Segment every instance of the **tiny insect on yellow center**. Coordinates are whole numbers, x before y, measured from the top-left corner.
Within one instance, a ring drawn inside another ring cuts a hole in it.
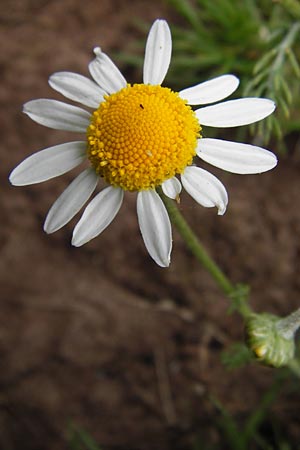
[[[131,191],[139,191],[154,188],[177,174],[181,174],[187,166],[191,164],[196,152],[197,140],[200,136],[200,126],[194,112],[178,94],[165,87],[140,84],[129,85],[118,92],[105,97],[105,101],[101,103],[98,109],[94,111],[87,133],[89,159],[96,172],[110,184]]]

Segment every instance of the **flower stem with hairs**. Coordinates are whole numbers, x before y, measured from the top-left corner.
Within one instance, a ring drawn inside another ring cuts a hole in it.
[[[170,217],[171,221],[177,229],[187,246],[196,258],[201,264],[210,274],[223,292],[229,298],[232,303],[232,307],[238,311],[244,318],[248,317],[252,312],[247,303],[248,289],[241,288],[241,285],[234,285],[228,278],[208,253],[186,221],[180,212],[173,200],[163,194],[162,189],[157,190],[162,199]]]

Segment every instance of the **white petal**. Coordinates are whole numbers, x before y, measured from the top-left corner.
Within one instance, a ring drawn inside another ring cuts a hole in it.
[[[49,81],[50,86],[54,89],[59,92],[67,98],[80,103],[86,106],[93,108],[97,108],[103,100],[103,96],[105,93],[96,83],[89,79],[81,75],[75,73],[69,72],[57,72],[50,76]]]
[[[222,183],[213,175],[205,170],[194,166],[188,166],[185,170],[181,177],[182,183],[185,189],[194,199],[198,203],[205,207],[212,207],[216,206],[218,209],[218,214],[222,215],[225,213],[228,201],[228,198],[226,190]]]
[[[76,177],[72,183],[65,189],[52,206],[47,215],[44,225],[44,231],[48,233],[53,233],[61,228],[73,218],[86,202],[94,191],[96,187],[99,178],[94,169],[88,168]]]
[[[163,202],[155,190],[147,190],[138,193],[137,202],[137,210],[138,220],[142,236],[146,247],[150,255],[157,264],[162,267],[168,267],[170,263],[170,257],[172,246],[172,236],[170,220]]]
[[[162,185],[162,189],[165,195],[173,199],[176,199],[180,193],[182,188],[182,186],[179,180],[175,177],[174,177],[165,181]]]
[[[33,100],[26,103],[23,108],[23,112],[28,115],[31,119],[40,124],[54,129],[78,132],[85,132],[90,123],[90,113],[89,113],[81,108],[55,100],[49,99],[36,99],[38,100]]]
[[[276,156],[271,152],[265,149],[255,146],[247,144],[216,139],[204,138],[198,140],[197,153],[200,158],[209,163],[219,168],[233,173],[244,174],[252,174],[261,173],[270,170],[276,166],[277,162]]]
[[[28,157],[13,170],[9,178],[11,183],[17,186],[30,185],[45,181],[63,174],[77,166],[86,159],[86,142],[69,142],[44,149]]]
[[[123,88],[126,87],[127,83],[125,79],[117,67],[109,57],[105,53],[104,54],[98,46],[94,50],[96,57],[89,65],[89,70],[91,75],[98,84],[103,90],[109,94],[117,92]]]
[[[195,111],[197,117],[201,125],[220,127],[234,127],[253,123],[263,119],[271,114],[275,109],[276,105],[272,100],[256,98],[244,98],[242,99],[233,100],[202,108]]]
[[[219,101],[227,97],[233,93],[237,88],[239,84],[239,80],[236,76],[228,74],[230,75],[223,75],[189,88],[180,91],[179,96],[183,99],[188,101],[188,104],[193,105],[207,104]]]
[[[145,84],[158,85],[162,83],[168,70],[171,58],[172,46],[172,42],[171,33],[168,25],[165,20],[156,20],[152,26],[149,32],[146,45],[143,72],[143,80]]]
[[[124,191],[120,188],[116,188],[109,186],[100,192],[90,203],[86,208],[80,220],[74,229],[72,241],[72,244],[77,247],[81,246],[97,236],[112,222],[119,210],[123,201]]]

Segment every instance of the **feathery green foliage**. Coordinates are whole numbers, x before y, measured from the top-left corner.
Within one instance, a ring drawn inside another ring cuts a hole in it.
[[[179,15],[180,25],[172,25],[173,48],[172,61],[167,77],[167,83],[174,89],[179,90],[222,74],[229,73],[237,75],[242,82],[237,96],[256,96],[270,98],[277,103],[277,112],[258,124],[252,125],[251,130],[257,144],[266,144],[275,137],[282,145],[284,136],[293,131],[300,130],[300,41],[300,4],[298,0],[213,0],[166,0]],[[132,58],[128,55],[122,55],[123,61],[132,66],[142,66],[143,56],[141,52],[139,57]],[[138,27],[146,32],[148,25]]]
[[[174,57],[169,78],[176,86],[182,79],[181,75],[184,70],[186,84],[196,84],[199,79],[232,72],[241,78],[243,95],[272,98],[277,104],[277,112],[266,120],[250,127],[257,141],[266,144],[273,136],[280,140],[291,130],[300,128],[299,104],[300,58],[299,46],[300,28],[300,6],[297,1],[285,0],[274,2],[263,0],[216,0],[212,2],[208,0],[167,0],[185,20],[186,26],[173,28],[174,44]]]
[[[281,0],[274,2],[263,0],[216,0],[212,2],[208,0],[167,0],[185,20],[187,25],[173,27],[174,48],[172,65],[170,69],[169,81],[177,87],[181,88],[182,76],[183,71],[185,84],[197,84],[199,80],[226,73],[233,73],[240,77],[243,95],[272,98],[277,104],[277,113],[251,127],[257,142],[266,144],[273,136],[280,140],[291,130],[300,128],[299,97],[300,67],[298,62],[300,55],[300,3],[292,0]]]

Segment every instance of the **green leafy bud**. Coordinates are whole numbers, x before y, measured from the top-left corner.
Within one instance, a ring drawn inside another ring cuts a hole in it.
[[[249,348],[257,359],[264,364],[278,368],[287,364],[290,360],[294,358],[295,348],[294,333],[286,329],[286,323],[287,319],[281,319],[281,318],[271,314],[264,313],[262,314],[251,314],[246,323],[246,342]]]

